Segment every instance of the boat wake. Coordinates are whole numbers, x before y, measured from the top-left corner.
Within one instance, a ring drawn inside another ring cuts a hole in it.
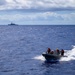
[[[66,61],[75,60],[75,46],[73,46],[72,50],[66,50],[66,51],[65,55],[68,57],[61,58],[60,61]]]
[[[45,61],[45,58],[41,55],[37,55],[39,56],[35,56],[33,59],[44,61]]]
[[[70,50],[65,50],[65,56],[67,57],[63,57],[58,61],[66,61],[75,60],[75,46],[72,46],[74,47]],[[35,56],[33,59],[44,61],[45,61],[45,58],[41,55],[37,55],[39,56]]]

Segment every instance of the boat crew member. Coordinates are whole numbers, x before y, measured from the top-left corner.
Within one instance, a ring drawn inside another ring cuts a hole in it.
[[[50,54],[54,54],[54,51],[51,51]]]
[[[56,54],[59,55],[60,53],[60,51],[57,47],[56,52]]]
[[[62,48],[61,53],[61,55],[64,56],[64,50]]]
[[[49,47],[47,50],[47,53],[50,53],[51,51],[51,49]]]

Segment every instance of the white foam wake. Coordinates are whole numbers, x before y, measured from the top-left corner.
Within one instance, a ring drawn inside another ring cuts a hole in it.
[[[33,59],[44,61],[45,61],[45,58],[41,55],[37,55],[39,56],[35,56]]]
[[[64,57],[59,60],[62,61],[66,61],[75,60],[75,47],[74,45],[72,50],[67,50],[65,54],[67,57]]]

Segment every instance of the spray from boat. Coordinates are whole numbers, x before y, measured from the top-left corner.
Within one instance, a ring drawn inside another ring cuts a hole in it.
[[[41,55],[37,55],[39,56],[35,56],[33,59],[44,61],[45,61],[45,58]]]
[[[68,50],[67,52],[67,49],[65,55],[68,57],[61,58],[60,61],[66,61],[75,60],[75,46],[73,46],[72,50]]]

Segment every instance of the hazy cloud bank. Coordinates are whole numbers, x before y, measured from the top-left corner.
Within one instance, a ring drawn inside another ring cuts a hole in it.
[[[0,10],[14,9],[27,9],[39,11],[41,10],[42,12],[42,10],[45,11],[43,10],[47,11],[45,10],[50,11],[55,10],[59,11],[64,10],[75,10],[75,0],[0,0]]]

